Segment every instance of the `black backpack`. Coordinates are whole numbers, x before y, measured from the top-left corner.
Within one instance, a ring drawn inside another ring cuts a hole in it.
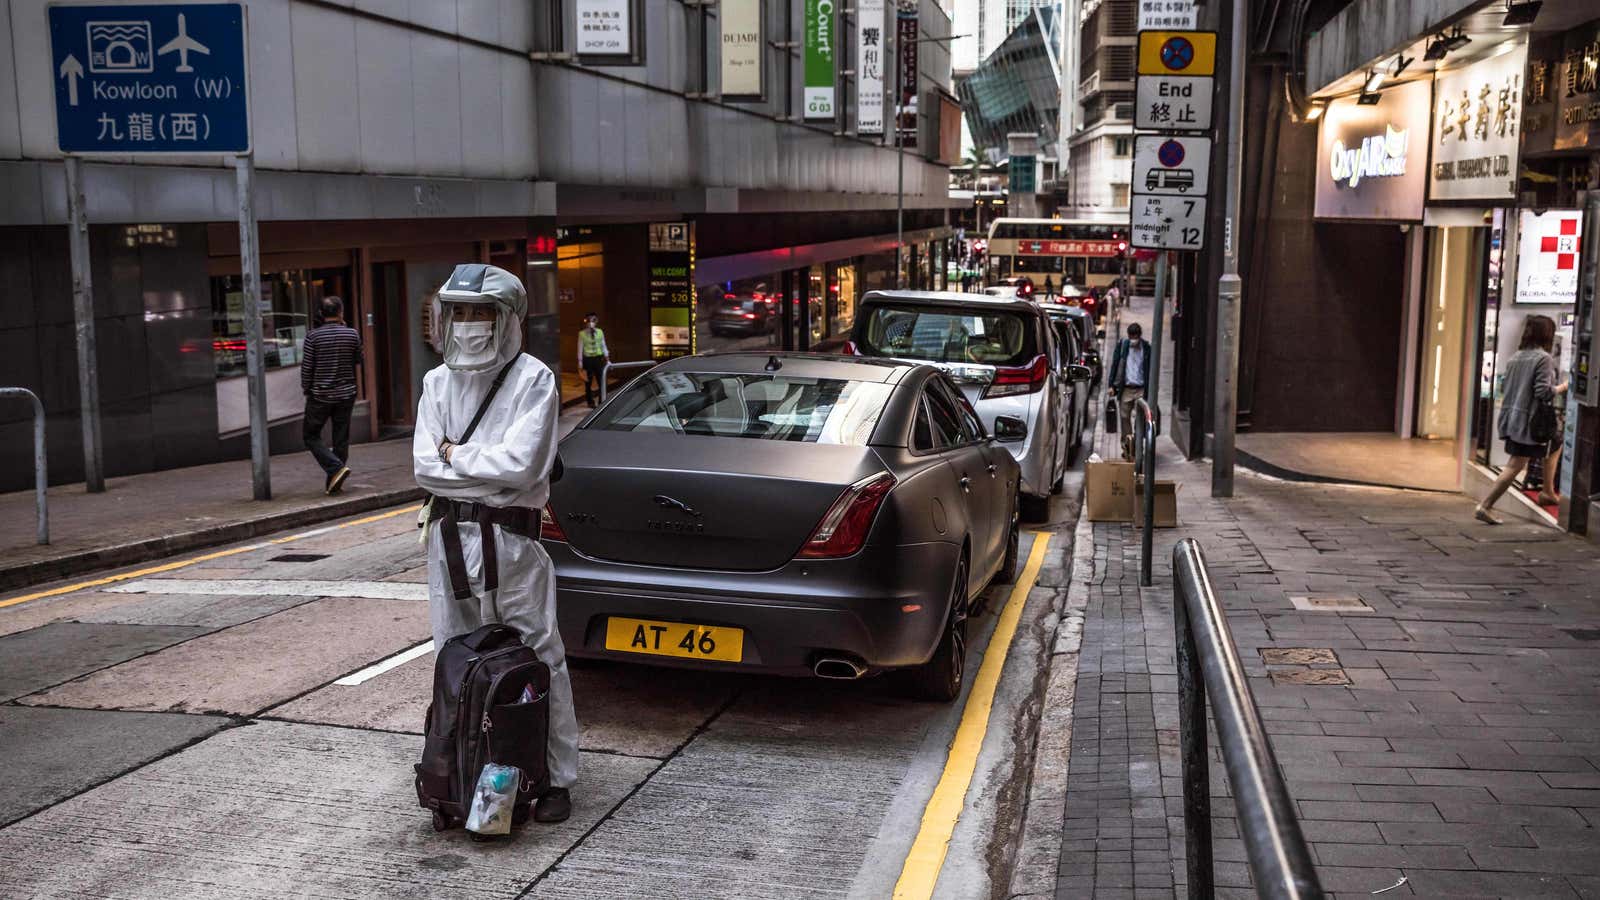
[[[516,824],[526,820],[531,802],[549,788],[547,753],[550,671],[524,643],[517,629],[492,623],[450,639],[437,651],[432,702],[427,710],[424,749],[414,780],[420,806],[433,812],[433,827],[439,831],[466,824],[481,767],[490,762],[516,767],[522,770],[514,814]],[[525,689],[531,685],[533,700],[518,703]]]

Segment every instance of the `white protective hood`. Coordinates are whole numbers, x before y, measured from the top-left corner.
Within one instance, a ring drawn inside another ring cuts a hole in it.
[[[483,371],[500,368],[520,352],[522,341],[522,325],[527,306],[526,290],[519,278],[505,270],[485,263],[459,264],[437,294],[440,305],[439,318],[439,345],[449,366],[453,369],[468,371]],[[454,355],[453,323],[450,303],[495,303],[497,313],[495,324],[494,344],[496,351],[494,358],[473,365],[451,364]]]

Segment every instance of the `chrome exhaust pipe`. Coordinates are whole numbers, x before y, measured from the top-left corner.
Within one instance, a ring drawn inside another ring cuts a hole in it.
[[[853,680],[861,678],[867,671],[866,667],[848,659],[828,657],[819,659],[814,665],[813,671],[816,676],[822,678],[841,680]]]

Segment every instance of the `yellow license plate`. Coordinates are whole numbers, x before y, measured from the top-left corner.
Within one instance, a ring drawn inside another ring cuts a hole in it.
[[[743,630],[735,627],[719,627],[618,617],[609,617],[605,645],[607,650],[648,654],[690,659],[738,662],[742,660]]]

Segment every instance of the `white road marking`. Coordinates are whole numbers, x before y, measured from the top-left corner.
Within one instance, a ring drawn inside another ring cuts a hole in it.
[[[359,685],[399,666],[433,651],[434,641],[430,640],[399,653],[352,674],[336,680],[334,684],[344,686],[354,686]]]
[[[107,592],[202,595],[343,597],[427,601],[427,585],[401,582],[248,579],[232,580],[184,579],[141,579],[104,588]]]

